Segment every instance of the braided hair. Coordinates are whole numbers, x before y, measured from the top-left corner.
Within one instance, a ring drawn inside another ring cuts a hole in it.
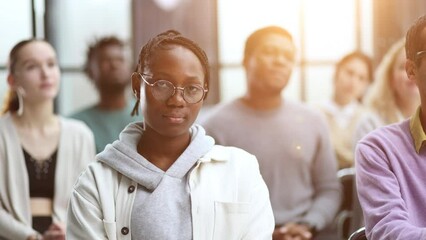
[[[179,45],[184,47],[188,49],[194,53],[200,61],[204,71],[205,80],[204,83],[204,88],[208,89],[210,77],[210,72],[208,59],[206,54],[202,48],[198,44],[186,37],[185,37],[179,32],[175,30],[168,30],[161,33],[151,39],[144,45],[139,54],[139,58],[137,66],[136,71],[143,73],[145,69],[148,65],[152,56],[156,50],[161,49],[167,49],[172,45]],[[132,112],[132,116],[138,113],[139,101],[137,101],[135,106]],[[206,98],[207,94],[205,94],[204,99]]]

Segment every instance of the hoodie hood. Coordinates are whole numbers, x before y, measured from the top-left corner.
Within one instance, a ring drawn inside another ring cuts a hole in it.
[[[184,177],[185,173],[189,171],[199,159],[212,149],[214,145],[214,139],[206,135],[204,129],[199,125],[194,125],[190,128],[191,138],[191,142],[184,152],[180,155],[173,165],[165,172],[151,163],[137,152],[137,145],[143,132],[143,122],[136,122],[130,124],[120,133],[119,140],[107,145],[104,151],[100,153],[96,156],[96,160],[102,162],[151,191],[156,188],[165,174],[175,177],[180,178]]]

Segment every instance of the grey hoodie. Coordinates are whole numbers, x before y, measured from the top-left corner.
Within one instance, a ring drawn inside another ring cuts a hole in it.
[[[214,139],[206,135],[204,129],[199,125],[192,126],[190,130],[191,134],[191,143],[187,148],[169,169],[165,172],[151,163],[137,152],[137,145],[143,132],[143,122],[129,124],[120,135],[118,140],[111,144],[107,145],[104,151],[97,155],[97,160],[106,164],[115,170],[138,183],[137,193],[132,210],[131,225],[132,239],[192,239],[192,230],[191,211],[190,192],[188,186],[188,178],[190,171],[201,157],[211,150],[214,145]]]

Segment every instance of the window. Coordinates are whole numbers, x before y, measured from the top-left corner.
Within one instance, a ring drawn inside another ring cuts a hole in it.
[[[58,97],[60,114],[68,115],[76,111],[94,104],[98,99],[98,95],[94,87],[83,72],[81,67],[85,64],[87,46],[97,38],[114,34],[130,44],[131,38],[131,0],[65,0],[63,1],[55,1],[55,9],[53,11],[61,13],[59,18],[55,19],[54,31],[52,31],[54,43],[57,49],[59,61],[62,69],[61,88],[61,92]]]
[[[249,34],[258,28],[270,25],[277,25],[285,28],[292,33],[296,44],[297,52],[297,64],[286,90],[283,92],[287,97],[309,102],[321,101],[329,98],[332,90],[332,79],[334,71],[334,65],[344,54],[357,49],[372,55],[372,41],[371,16],[372,8],[371,0],[321,0],[282,1],[270,0],[255,1],[239,0],[218,0],[219,55],[221,64],[220,73],[220,81],[221,101],[229,101],[242,95],[246,91],[245,74],[241,64],[245,41]]]
[[[17,42],[31,37],[32,35],[31,0],[20,0],[18,1],[0,1],[0,8],[2,12],[0,15],[0,27],[3,33],[1,37],[0,46],[1,49],[0,54],[0,101],[3,102],[4,97],[6,93],[9,88],[6,81],[7,75],[7,67],[8,55],[11,49]]]

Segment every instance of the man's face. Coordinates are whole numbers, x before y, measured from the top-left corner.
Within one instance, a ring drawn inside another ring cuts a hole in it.
[[[406,71],[408,76],[410,80],[415,81],[418,87],[420,95],[422,107],[422,109],[426,109],[426,55],[424,55],[419,58],[416,64],[413,60],[407,60],[406,63]],[[424,28],[421,36],[423,42],[422,46],[424,47],[418,51],[422,51],[426,50],[426,28]]]
[[[113,45],[102,48],[99,52],[93,61],[92,68],[92,77],[94,80],[97,87],[102,89],[107,88],[109,89],[114,88],[125,86],[130,82],[130,69],[129,64],[125,56],[124,49],[120,46],[116,45]]]
[[[292,69],[294,65],[295,51],[295,46],[289,38],[278,34],[271,33],[263,37],[263,38],[259,45],[255,48],[250,56],[248,56],[244,63],[244,68],[245,66],[248,82],[248,91],[254,95],[271,95],[281,94],[281,92],[286,86],[291,75]]]

